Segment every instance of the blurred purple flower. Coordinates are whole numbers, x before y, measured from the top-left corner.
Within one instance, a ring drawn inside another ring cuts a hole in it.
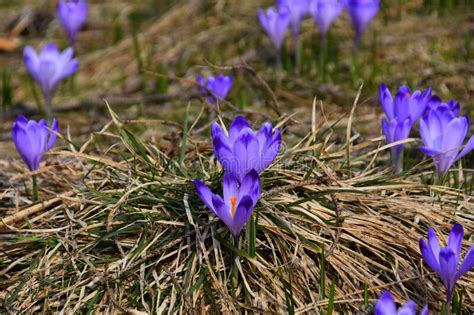
[[[406,139],[408,138],[411,128],[423,114],[430,99],[431,92],[430,88],[423,92],[417,90],[413,94],[407,86],[403,86],[398,90],[394,100],[387,86],[383,83],[379,85],[379,102],[386,116],[382,120],[382,131],[386,138],[386,143],[391,143]],[[402,171],[403,153],[404,145],[400,144],[391,148],[392,157],[392,161],[395,173],[399,173]]]
[[[452,99],[447,103],[442,102],[442,101],[439,97],[435,95],[429,100],[426,112],[427,113],[432,110],[443,111],[447,110],[451,111],[454,116],[459,116],[460,106],[458,102]]]
[[[353,26],[355,31],[355,44],[358,48],[362,35],[372,20],[378,12],[380,7],[380,0],[346,0],[346,7],[351,17]]]
[[[46,120],[42,119],[37,122],[33,120],[28,120],[23,116],[21,114],[13,124],[12,129],[12,137],[19,154],[28,167],[30,171],[38,170],[43,154],[51,149],[57,137],[56,133],[58,130],[58,125],[56,119],[53,119],[51,126],[49,128]]]
[[[297,37],[299,33],[300,27],[301,22],[306,14],[309,13],[309,7],[311,0],[276,0],[278,7],[286,7],[289,9],[291,18],[290,19],[290,27],[292,31],[294,37]]]
[[[79,69],[79,63],[77,59],[73,59],[73,54],[74,52],[72,48],[67,48],[61,53],[54,43],[47,43],[38,55],[32,47],[28,46],[24,48],[24,59],[25,65],[30,75],[40,86],[46,102],[48,116],[50,113],[50,105],[52,96],[56,88],[60,81],[74,74]]]
[[[197,82],[200,87],[200,91],[202,95],[207,97],[208,102],[212,104],[217,104],[218,100],[222,100],[226,98],[233,84],[233,80],[232,76],[226,76],[222,74],[218,74],[217,77],[213,76],[209,76],[206,80],[199,74],[197,77]]]
[[[424,262],[434,271],[439,275],[447,291],[447,305],[451,302],[452,296],[457,280],[469,271],[474,267],[474,245],[470,248],[461,264],[460,264],[463,234],[464,236],[463,226],[459,224],[454,224],[449,234],[448,242],[446,247],[441,247],[437,238],[435,232],[431,227],[428,231],[427,242],[423,239],[420,239],[419,244]]]
[[[472,135],[464,147],[459,153],[469,129],[470,123],[467,116],[456,117],[457,109],[452,110],[444,106],[440,106],[435,110],[428,110],[420,121],[419,131],[424,145],[420,149],[423,153],[433,158],[438,177],[439,176],[446,174],[452,165],[457,161],[469,153],[474,149],[474,137]]]
[[[397,310],[395,301],[389,291],[384,291],[380,296],[376,304],[375,308],[374,315],[395,315],[399,314],[408,315],[416,315],[417,306],[414,302],[410,300],[405,304]],[[422,315],[428,315],[428,308],[426,305],[419,314]]]
[[[199,180],[194,180],[194,184],[198,195],[206,206],[227,225],[237,244],[242,229],[249,218],[260,196],[260,178],[256,172],[252,170],[244,177],[240,184],[236,178],[230,173],[225,173],[223,179],[223,199],[219,195],[212,193],[210,189],[203,183]]]
[[[59,0],[58,7],[57,11],[59,19],[65,30],[69,39],[71,46],[75,43],[77,34],[83,26],[86,21],[88,8],[86,0]]]
[[[231,173],[236,177],[238,181],[242,181],[244,177],[249,171],[254,170],[259,174],[274,161],[280,149],[282,140],[280,132],[277,127],[273,132],[271,123],[267,123],[263,124],[259,131],[255,133],[251,128],[245,118],[239,115],[234,120],[230,127],[228,135],[224,132],[218,123],[214,122],[212,126],[212,137],[215,156],[225,170]]]
[[[281,48],[286,32],[290,22],[290,12],[286,5],[277,9],[273,7],[269,8],[266,12],[259,8],[258,11],[258,15],[259,21],[262,27],[269,37],[273,43],[277,51],[279,52]]]
[[[329,28],[333,22],[335,18],[337,18],[341,12],[344,6],[343,2],[338,0],[312,0],[309,10],[315,23],[317,24],[321,34],[321,37],[325,37],[327,33]]]

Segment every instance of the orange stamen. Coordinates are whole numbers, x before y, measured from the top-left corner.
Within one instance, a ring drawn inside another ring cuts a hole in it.
[[[231,206],[231,210],[232,218],[234,218],[236,210],[236,206],[237,198],[236,196],[230,198]]]
[[[411,95],[411,94],[407,92],[406,91],[405,96],[409,98]]]

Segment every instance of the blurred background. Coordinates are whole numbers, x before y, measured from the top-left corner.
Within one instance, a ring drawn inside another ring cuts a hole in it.
[[[272,45],[258,23],[257,9],[273,5],[273,1],[233,0],[173,0],[118,1],[89,1],[89,15],[86,26],[79,34],[74,53],[80,62],[80,69],[74,78],[62,83],[55,96],[53,106],[63,132],[68,127],[70,133],[78,137],[101,129],[110,118],[104,100],[125,120],[160,119],[171,122],[169,129],[151,124],[134,125],[147,139],[169,145],[174,144],[168,133],[174,122],[181,124],[189,102],[191,117],[196,117],[204,105],[206,114],[214,111],[198,96],[195,78],[198,73],[209,74],[220,72],[233,75],[236,81],[226,104],[222,105],[221,111],[240,109],[258,120],[276,119],[283,112],[309,124],[299,124],[294,132],[304,134],[310,127],[310,113],[314,96],[323,104],[325,117],[328,122],[347,119],[359,86],[364,83],[354,125],[358,132],[374,136],[380,135],[380,110],[377,99],[377,85],[383,81],[394,92],[402,84],[425,90],[428,86],[445,101],[454,98],[461,103],[462,112],[472,117],[474,86],[473,36],[474,32],[474,1],[468,0],[383,0],[381,10],[364,35],[360,51],[355,61],[352,48],[353,31],[347,12],[343,12],[330,29],[328,60],[323,74],[320,65],[321,50],[318,30],[309,16],[303,23],[302,32],[301,69],[295,71],[290,53],[291,41],[288,32],[283,51],[283,71],[281,82],[277,78]],[[18,113],[37,118],[43,105],[40,91],[29,77],[23,65],[22,51],[28,44],[39,50],[47,41],[54,41],[63,49],[69,44],[56,17],[56,1],[30,0],[0,1],[0,155],[15,154],[10,140],[10,125]],[[274,111],[273,96],[281,109],[278,114]],[[262,83],[267,82],[272,92]]]

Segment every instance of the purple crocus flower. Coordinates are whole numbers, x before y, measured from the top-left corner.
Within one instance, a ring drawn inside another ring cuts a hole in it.
[[[311,0],[276,0],[278,7],[286,7],[289,9],[291,18],[290,19],[290,27],[292,31],[294,37],[298,37],[301,22],[306,14],[309,13],[309,7]]]
[[[460,265],[462,242],[464,233],[462,224],[454,224],[449,234],[448,242],[446,247],[441,247],[437,238],[435,232],[431,227],[428,231],[427,242],[423,239],[420,239],[419,244],[424,262],[434,271],[439,275],[447,291],[447,304],[450,304],[457,280],[469,271],[474,267],[474,245],[470,248],[461,264]]]
[[[222,74],[218,74],[217,77],[213,76],[209,76],[206,80],[199,74],[197,77],[197,82],[200,87],[200,91],[203,96],[207,96],[208,103],[217,104],[218,100],[222,100],[226,98],[233,84],[233,80],[232,76],[226,76]]]
[[[321,37],[324,38],[334,20],[338,17],[342,10],[344,6],[342,1],[336,0],[312,0],[309,10],[316,25],[317,24],[321,34]]]
[[[54,118],[49,129],[46,120],[42,119],[37,122],[33,120],[28,120],[23,116],[21,114],[13,124],[12,129],[12,136],[17,150],[19,154],[28,167],[30,171],[38,170],[43,154],[51,149],[57,137],[56,133],[58,130],[58,123]]]
[[[41,88],[45,100],[48,117],[51,112],[51,99],[54,92],[60,81],[74,74],[79,69],[79,63],[77,59],[73,59],[73,48],[68,48],[61,52],[58,49],[54,43],[47,43],[38,55],[32,47],[28,46],[24,50],[24,60],[26,68],[33,79],[36,80]]]
[[[251,128],[245,118],[239,115],[234,120],[230,127],[228,136],[222,129],[218,123],[214,122],[212,126],[212,137],[215,156],[225,170],[231,173],[236,177],[238,181],[242,181],[244,177],[249,171],[254,170],[258,173],[260,173],[271,164],[278,154],[281,146],[281,134],[277,127],[273,132],[271,123],[267,123],[263,124],[259,131],[255,133]]]
[[[227,225],[234,238],[236,244],[238,244],[238,240],[242,229],[248,220],[260,196],[260,179],[258,174],[253,170],[244,176],[243,180],[239,183],[237,179],[230,173],[225,173],[223,179],[223,199],[219,195],[212,193],[210,189],[203,183],[199,180],[194,180],[194,184],[198,195],[206,206]]]
[[[431,89],[427,89],[424,93],[418,90],[412,93],[407,86],[402,86],[398,91],[394,99],[385,84],[379,84],[379,102],[386,116],[382,120],[382,130],[386,138],[387,143],[391,143],[406,139],[408,138],[411,128],[423,114],[430,99]],[[403,153],[404,146],[401,144],[391,148],[392,157],[392,161],[395,173],[399,173],[402,171]]]
[[[448,101],[448,103],[444,103],[439,97],[435,95],[429,100],[426,111],[427,115],[429,111],[434,110],[442,111],[447,110],[451,111],[454,116],[459,116],[460,106],[458,102],[452,99],[453,100]]]
[[[460,150],[465,139],[470,125],[469,118],[465,116],[458,117],[455,115],[457,111],[440,105],[436,110],[429,110],[420,121],[419,131],[424,145],[419,149],[425,154],[433,158],[438,177],[446,174],[452,165],[457,161],[469,153],[474,149],[474,136],[471,136],[465,146]]]
[[[346,7],[351,17],[353,26],[355,31],[355,42],[356,48],[358,47],[361,39],[362,35],[372,20],[378,12],[380,7],[380,0],[346,0]]]
[[[88,8],[86,0],[60,0],[58,4],[58,8],[57,10],[59,19],[65,30],[69,39],[71,46],[75,43],[77,33],[78,33],[83,26],[87,18],[87,14]]]
[[[375,308],[374,315],[395,315],[399,314],[408,315],[416,315],[417,306],[416,303],[410,300],[405,304],[397,310],[395,301],[389,291],[384,291],[380,296],[376,304]],[[426,305],[419,314],[422,315],[428,315],[428,308]]]
[[[290,22],[290,11],[286,6],[282,6],[277,9],[273,7],[269,8],[266,12],[259,8],[258,11],[258,15],[259,21],[262,27],[269,37],[273,43],[277,51],[279,52],[281,48],[288,27]]]

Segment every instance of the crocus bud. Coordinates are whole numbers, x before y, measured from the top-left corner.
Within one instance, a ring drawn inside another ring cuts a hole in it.
[[[86,0],[60,0],[58,4],[58,8],[57,10],[59,19],[69,39],[71,45],[75,44],[77,34],[86,22],[88,8]]]

